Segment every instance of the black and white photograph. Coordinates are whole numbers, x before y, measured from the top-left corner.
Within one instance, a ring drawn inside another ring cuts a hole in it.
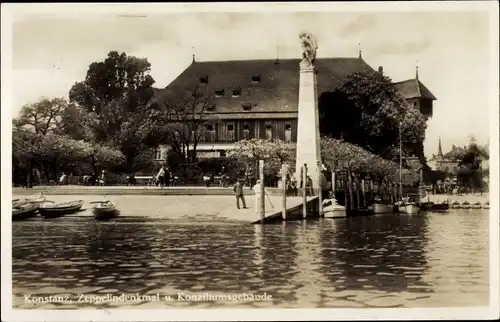
[[[2,4],[2,321],[105,320],[176,321],[390,319],[499,319],[499,229],[498,184],[499,106],[498,4],[490,1],[452,2],[244,3]]]

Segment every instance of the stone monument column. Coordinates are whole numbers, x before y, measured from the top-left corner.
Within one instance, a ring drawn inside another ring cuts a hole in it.
[[[314,191],[319,188],[319,179],[318,162],[321,161],[318,102],[318,97],[316,77],[316,72],[314,66],[317,48],[316,41],[312,35],[306,33],[302,33],[298,36],[301,41],[303,53],[303,58],[299,65],[300,70],[298,112],[296,164],[296,178],[300,183],[301,166],[302,168],[306,162],[308,170],[308,174],[312,179]]]

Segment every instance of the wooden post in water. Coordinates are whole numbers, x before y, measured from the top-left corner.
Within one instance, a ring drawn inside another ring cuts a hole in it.
[[[390,202],[393,203],[394,203],[394,192],[393,183],[391,182],[390,181],[388,185],[389,185],[388,189],[389,187],[390,197]]]
[[[282,196],[282,219],[285,220],[286,220],[287,214],[287,208],[286,204],[287,194],[286,186],[287,182],[286,180],[287,176],[287,168],[288,168],[286,164],[283,164],[282,167],[281,172],[282,170],[282,189],[283,187]]]
[[[334,170],[332,170],[331,173],[332,174],[331,179],[332,177],[331,182],[333,195],[335,198],[336,186],[336,175]]]
[[[363,201],[363,207],[366,208],[367,206],[366,196],[365,187],[365,182],[363,178],[361,181],[361,185]]]
[[[303,169],[302,177],[303,187],[303,200],[302,215],[303,219],[306,219],[307,215],[307,186],[307,164],[304,164]]]
[[[344,192],[344,198],[345,206],[346,210],[351,208],[350,207],[348,200],[348,194],[347,179],[346,181],[343,177],[341,181],[342,188]]]
[[[323,181],[322,166],[322,162],[320,161],[319,160],[317,164],[318,178],[318,188],[319,186],[318,197],[319,205],[318,210],[320,218],[322,215],[323,217],[323,209],[322,200],[323,198],[322,193],[323,189],[323,185],[324,179]]]
[[[356,209],[360,209],[361,208],[360,195],[360,184],[358,176],[355,173],[354,178],[354,185],[356,193]]]
[[[260,216],[261,224],[264,224],[265,214],[265,197],[264,176],[264,160],[259,160],[259,170],[260,190]]]
[[[374,179],[370,178],[370,202],[372,201],[374,197],[373,198],[374,190],[374,185],[373,180]]]
[[[352,183],[351,172],[349,168],[348,169],[348,182],[349,197],[349,201],[351,206],[350,209],[355,209],[354,206],[354,199],[352,187]]]

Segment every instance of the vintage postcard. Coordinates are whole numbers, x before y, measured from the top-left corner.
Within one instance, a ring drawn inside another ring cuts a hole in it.
[[[499,214],[498,191],[499,100],[498,8],[496,2],[446,2],[296,3],[2,4],[2,321],[125,321],[325,320],[368,319],[491,319],[499,317]]]

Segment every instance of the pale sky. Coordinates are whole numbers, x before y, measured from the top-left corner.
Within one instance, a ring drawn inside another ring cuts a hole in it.
[[[14,93],[13,110],[15,117],[23,104],[35,101],[40,97],[65,97],[73,84],[85,78],[86,71],[90,62],[103,60],[110,50],[124,51],[128,54],[147,58],[152,65],[151,75],[156,79],[155,87],[165,87],[191,63],[194,46],[197,61],[245,59],[274,59],[279,51],[280,58],[300,58],[301,52],[297,34],[304,29],[318,37],[318,57],[356,57],[361,46],[363,59],[375,69],[382,64],[386,75],[397,81],[413,78],[418,61],[420,79],[438,99],[434,104],[434,116],[428,123],[425,146],[426,156],[437,153],[438,137],[441,137],[444,153],[454,144],[461,146],[466,145],[470,134],[475,135],[479,143],[485,144],[489,137],[489,87],[490,41],[488,12],[353,12],[292,12],[148,14],[134,17],[112,15],[84,14],[68,16],[45,16],[41,14],[17,17],[13,25],[13,64],[12,76]]]

